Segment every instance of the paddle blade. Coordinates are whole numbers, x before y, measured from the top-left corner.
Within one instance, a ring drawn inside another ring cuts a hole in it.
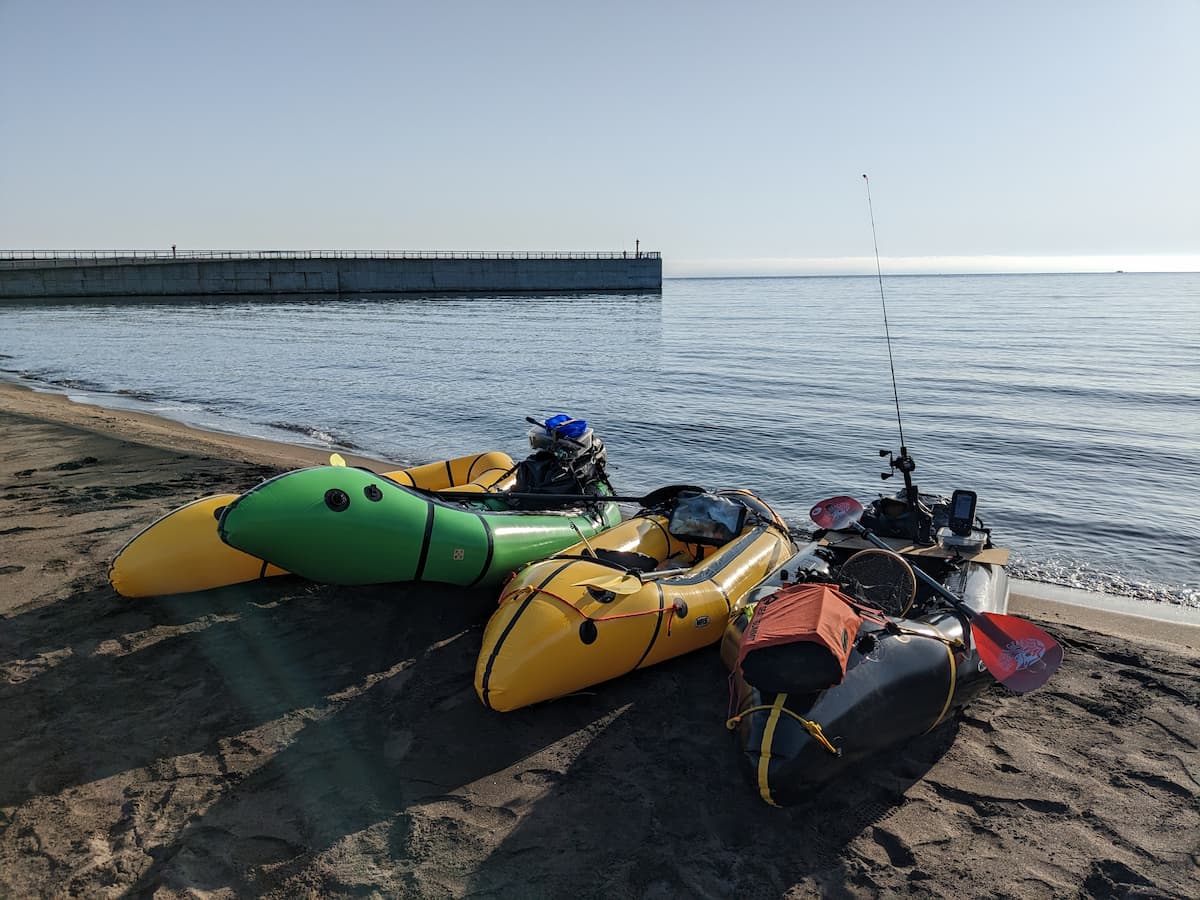
[[[643,587],[643,583],[636,576],[615,574],[610,576],[600,575],[575,583],[575,586],[607,591],[620,595],[626,595],[635,593]]]
[[[859,521],[864,508],[856,499],[848,496],[837,496],[822,501],[810,509],[810,517],[821,529],[842,530]]]
[[[344,458],[340,454],[335,452],[330,455],[329,460],[329,465],[336,467],[346,467],[346,463]]]
[[[994,613],[978,613],[972,617],[971,622],[976,650],[987,669],[1002,685],[1016,693],[1023,693],[1034,690],[1044,684],[1058,668],[1063,658],[1063,648],[1048,634],[1029,621],[1011,616]]]

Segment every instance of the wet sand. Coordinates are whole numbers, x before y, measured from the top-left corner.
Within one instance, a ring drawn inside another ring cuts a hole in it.
[[[1050,684],[1022,698],[995,687],[947,724],[794,809],[768,808],[741,777],[734,740],[725,730],[726,674],[713,648],[540,707],[503,715],[483,709],[470,686],[483,625],[495,603],[494,594],[433,586],[327,587],[286,578],[192,595],[136,600],[117,597],[106,581],[107,564],[125,542],[154,518],[196,497],[245,488],[282,469],[323,461],[325,452],[186,429],[178,424],[2,386],[0,401],[0,895],[550,897],[1038,896],[1191,897],[1200,881],[1200,628],[1157,623],[1018,597],[1013,605],[1062,640],[1067,659]]]

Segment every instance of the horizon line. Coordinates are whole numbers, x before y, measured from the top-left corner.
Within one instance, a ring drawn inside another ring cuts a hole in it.
[[[1053,275],[1125,275],[1200,274],[1200,268],[1193,270],[1188,269],[1170,270],[1132,270],[1048,271],[979,271],[961,272],[941,271],[919,272],[882,272],[883,277],[987,277]],[[877,278],[876,272],[836,273],[807,273],[774,274],[663,274],[664,280],[773,279],[802,278]]]
[[[911,275],[1087,274],[1176,274],[1200,272],[1200,255],[1185,254],[1028,255],[920,256],[875,258],[866,256],[820,257],[774,257],[672,260],[663,254],[664,278],[844,276]]]

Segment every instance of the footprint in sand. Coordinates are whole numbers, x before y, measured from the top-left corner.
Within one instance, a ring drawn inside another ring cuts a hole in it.
[[[1093,863],[1091,872],[1082,886],[1093,896],[1126,896],[1132,893],[1131,888],[1138,887],[1151,887],[1153,883],[1118,860],[1101,860]]]
[[[97,464],[99,460],[95,457],[91,456],[87,456],[79,459],[60,463],[51,467],[51,471],[68,471],[77,470],[85,466]]]
[[[904,868],[915,866],[916,858],[911,848],[895,833],[877,826],[873,829],[872,838],[884,851],[887,855],[890,863],[893,867]]]
[[[548,787],[558,783],[564,778],[563,774],[549,769],[535,768],[518,772],[514,777],[517,782],[524,785],[531,785],[541,787]]]

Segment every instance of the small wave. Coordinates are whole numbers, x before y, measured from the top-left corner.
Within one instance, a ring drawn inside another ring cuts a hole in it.
[[[323,445],[350,450],[362,450],[361,446],[347,439],[338,436],[330,431],[313,426],[302,425],[284,422],[271,422],[270,427],[291,433],[302,435]]]
[[[1137,579],[1118,573],[1100,571],[1087,564],[1060,560],[1036,561],[1014,560],[1009,567],[1010,574],[1016,578],[1100,593],[1191,608],[1200,610],[1200,588],[1183,585],[1172,585]]]
[[[135,400],[148,403],[163,399],[162,395],[157,394],[149,391],[130,389],[118,389],[115,393],[120,396],[129,398]]]
[[[1193,609],[1200,609],[1200,588],[1183,585],[1173,585],[1134,578],[1119,573],[1099,571],[1086,563],[1065,561],[1060,559],[1044,560],[1023,560],[1014,555],[1007,568],[1011,577],[1023,580],[1134,599],[1168,604]],[[813,539],[811,532],[789,521],[793,538],[799,543]]]
[[[0,372],[13,376],[20,382],[24,382],[32,386],[41,386],[53,389],[53,392],[81,391],[94,392],[103,392],[102,386],[98,383],[85,379],[65,377],[56,377],[36,370],[0,368]]]
[[[66,377],[58,377],[40,376],[35,373],[24,374],[27,379],[49,385],[67,391],[104,392],[104,386],[99,383],[86,379]]]

